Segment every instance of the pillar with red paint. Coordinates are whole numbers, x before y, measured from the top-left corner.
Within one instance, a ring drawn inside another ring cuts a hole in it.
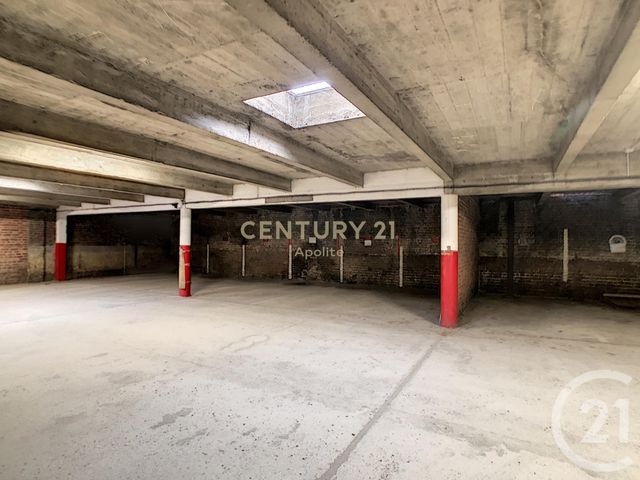
[[[454,194],[444,194],[441,198],[441,271],[440,275],[441,297],[441,303],[440,326],[447,328],[456,328],[458,320],[458,196]]]
[[[58,212],[56,218],[55,240],[54,255],[54,279],[57,281],[62,281],[66,280],[66,268],[67,246],[67,218],[66,214]]]
[[[180,210],[180,225],[179,248],[179,295],[185,297],[191,296],[191,272],[190,268],[191,246],[191,210],[184,206],[182,206]]]

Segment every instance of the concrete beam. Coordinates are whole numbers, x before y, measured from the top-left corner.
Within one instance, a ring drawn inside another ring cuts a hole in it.
[[[591,190],[602,190],[640,187],[640,152],[632,155],[628,164],[625,154],[584,155],[579,157],[564,175],[559,175],[553,172],[551,159],[461,165],[456,168],[456,178],[452,186],[444,189],[462,195],[516,194],[521,193],[556,192]]]
[[[225,195],[232,195],[234,185],[220,181],[218,177],[185,169],[154,164],[147,161],[104,152],[24,134],[0,132],[0,160],[79,173],[111,177],[131,181],[165,185]]]
[[[567,133],[554,162],[554,170],[559,173],[565,173],[605,120],[615,103],[624,93],[636,76],[640,74],[640,2],[636,1],[626,1],[620,13],[620,22],[612,38],[604,45],[603,50],[596,62],[593,79],[589,82],[584,92],[579,97],[567,120]]]
[[[82,187],[49,182],[11,178],[4,178],[0,177],[0,188],[26,190],[32,192],[39,192],[49,194],[68,195],[72,196],[120,200],[136,202],[144,202],[144,195],[140,194],[122,192],[118,192],[111,190],[105,190],[94,188]],[[4,173],[4,169],[13,164],[0,164],[0,172]],[[23,173],[28,174],[28,172]]]
[[[106,205],[110,205],[110,200],[105,198],[75,196],[58,194],[54,194],[24,189],[8,188],[0,187],[0,195],[9,195],[26,196],[59,202],[62,205],[68,205],[66,202],[78,203],[76,202],[86,203]]]
[[[526,184],[498,184],[481,186],[477,185],[470,185],[453,187],[446,191],[462,195],[507,195],[527,193],[552,192],[566,192],[585,191],[604,190],[624,188],[640,188],[640,177],[633,178],[607,179],[604,183],[593,179],[588,179],[562,180],[541,182]]]
[[[0,194],[0,203],[7,203],[24,205],[43,206],[52,208],[56,208],[61,205],[77,207],[81,207],[81,202],[63,201],[51,199],[47,199],[30,196],[18,195],[6,195]]]
[[[228,179],[255,184],[281,190],[291,191],[291,179],[231,162],[139,135],[94,124],[9,102],[0,101],[0,128],[7,130],[16,130],[57,140],[87,147],[139,158],[167,165],[215,175]]]
[[[6,58],[0,58],[0,98],[63,115],[73,114],[77,119],[97,123],[109,128],[127,129],[131,132],[228,161],[237,162],[248,156],[290,166],[294,169],[329,177],[351,185],[363,186],[363,174],[340,159],[324,155],[269,129],[257,125],[247,117],[227,111],[173,85],[169,85],[139,71],[135,74],[79,52],[73,45],[62,45],[55,40],[20,30],[14,24],[2,23],[0,18],[0,54]],[[46,49],[41,48],[44,41]]]
[[[400,144],[406,152],[415,156],[445,181],[451,180],[453,173],[452,164],[439,147],[431,138],[415,114],[402,103],[389,84],[355,48],[350,42],[347,34],[332,20],[332,16],[317,2],[302,0],[291,2],[284,0],[224,0],[232,7],[257,26],[313,72],[319,78],[328,82],[345,97]]]
[[[186,191],[182,189],[148,184],[95,176],[51,169],[11,163],[0,161],[0,174],[5,177],[30,180],[52,184],[58,184],[70,187],[89,188],[104,191],[108,198],[129,201],[145,201],[140,195],[149,195],[184,200]]]

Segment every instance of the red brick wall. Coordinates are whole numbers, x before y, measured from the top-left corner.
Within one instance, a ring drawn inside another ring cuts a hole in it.
[[[28,210],[19,208],[0,207],[0,283],[4,284],[26,282],[28,277],[27,247],[28,229]]]
[[[204,272],[206,263],[206,244],[210,246],[210,275],[226,277],[239,277],[241,270],[241,250],[242,238],[239,230],[244,221],[288,221],[305,220],[322,222],[337,220],[358,222],[367,221],[361,236],[372,238],[377,230],[373,227],[376,221],[394,221],[404,249],[404,285],[408,287],[419,287],[436,294],[439,289],[439,252],[440,208],[439,203],[435,202],[424,207],[413,206],[359,210],[340,208],[321,210],[297,208],[291,213],[263,210],[256,213],[244,213],[232,210],[226,212],[194,211],[193,220],[192,268],[196,271]],[[344,242],[344,283],[368,285],[398,286],[399,262],[396,240],[373,240],[372,246],[365,248],[363,239],[348,238]],[[261,241],[256,239],[248,241],[246,247],[246,276],[256,278],[286,278],[288,266],[287,239]],[[298,278],[304,276],[311,280],[333,282],[339,281],[339,257],[304,258],[293,255],[293,277]],[[291,245],[294,251],[299,247],[306,249],[336,248],[336,243],[333,239],[319,240],[315,246],[299,240],[299,235],[295,235]]]
[[[561,196],[551,196],[542,203],[533,198],[514,199],[514,293],[548,296],[566,296],[580,298],[600,298],[603,293],[640,293],[640,206],[638,197],[626,199],[614,192],[596,192],[589,194],[569,194]],[[491,292],[507,292],[507,200],[483,200],[481,207],[480,246],[480,268],[481,290]],[[566,227],[569,231],[569,279],[566,284],[562,279],[563,231]],[[623,234],[627,240],[627,252],[623,254],[612,254],[609,249],[608,239],[615,234]]]
[[[54,211],[35,210],[19,207],[0,207],[0,284],[22,283],[24,282],[50,280],[53,274],[53,249],[55,222],[55,215]]]
[[[478,200],[473,197],[466,197],[460,196],[458,210],[459,247],[458,260],[458,304],[459,312],[462,312],[477,290],[478,278],[478,240],[477,229],[479,218],[479,207]]]

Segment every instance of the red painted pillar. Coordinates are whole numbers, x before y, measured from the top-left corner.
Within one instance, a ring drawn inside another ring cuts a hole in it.
[[[441,198],[441,273],[440,277],[441,289],[441,303],[440,326],[447,328],[456,328],[458,320],[458,196],[453,194],[444,194]]]
[[[66,280],[66,267],[67,245],[67,219],[66,215],[57,212],[56,223],[54,256],[54,279],[57,281],[62,281]]]
[[[182,206],[180,211],[179,268],[179,295],[185,297],[191,296],[191,271],[190,267],[191,247],[191,210],[184,206]]]

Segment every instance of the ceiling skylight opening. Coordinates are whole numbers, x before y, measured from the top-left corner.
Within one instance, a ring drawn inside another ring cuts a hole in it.
[[[324,82],[319,82],[296,88],[289,90],[289,92],[295,95],[301,95],[316,92],[322,90],[330,89],[332,88],[328,83],[323,81]]]
[[[294,128],[301,128],[330,123],[365,117],[363,113],[354,105],[341,95],[325,81],[305,85],[288,90],[268,95],[245,100],[244,103]]]

